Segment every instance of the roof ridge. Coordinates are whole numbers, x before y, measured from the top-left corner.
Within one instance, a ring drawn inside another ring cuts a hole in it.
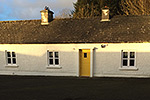
[[[40,21],[40,19],[34,19],[32,20],[17,20],[5,21],[0,21],[0,23],[6,23],[19,22],[24,22],[28,21],[26,22],[33,21]]]
[[[0,23],[8,23],[15,22],[19,22],[32,21],[40,21],[42,19],[33,19],[27,20],[29,19],[25,20],[12,20],[8,21],[10,20],[6,21],[0,21]],[[91,18],[54,18],[54,20],[78,20],[87,19],[91,19],[100,18],[98,17],[95,17]]]

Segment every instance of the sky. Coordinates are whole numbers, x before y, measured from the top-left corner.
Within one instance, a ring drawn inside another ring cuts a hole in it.
[[[73,7],[73,3],[74,3],[78,0],[0,0],[0,21],[17,20],[25,20],[36,19],[40,19],[40,11],[43,10],[45,6],[48,6],[53,12],[54,10],[55,15],[53,16],[56,16],[60,11],[64,9],[68,9],[72,10],[74,9]]]

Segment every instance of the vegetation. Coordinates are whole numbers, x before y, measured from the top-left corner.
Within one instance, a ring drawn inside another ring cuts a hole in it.
[[[110,15],[115,15],[120,13],[120,9],[119,11],[120,7],[119,4],[120,0],[78,0],[77,3],[74,4],[74,9],[75,7],[74,15],[72,15],[76,18],[91,17],[100,16],[101,14],[101,8],[105,7],[103,6],[107,6],[109,7],[111,12]]]
[[[74,4],[75,11],[74,12],[73,17],[76,18],[93,17],[102,15],[101,14],[101,8],[105,7],[106,6],[110,8],[110,14],[111,16],[118,15],[148,15],[150,14],[150,10],[148,5],[150,5],[150,1],[148,0],[78,0],[77,3]]]
[[[150,9],[149,4],[150,6],[150,1],[148,0],[121,0],[122,11],[123,11],[125,15],[149,15],[150,13]]]

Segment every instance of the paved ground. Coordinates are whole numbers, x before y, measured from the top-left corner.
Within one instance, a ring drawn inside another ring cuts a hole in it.
[[[138,79],[118,78],[85,78],[65,77],[38,77],[10,76],[0,76],[0,100],[150,100],[150,79]]]

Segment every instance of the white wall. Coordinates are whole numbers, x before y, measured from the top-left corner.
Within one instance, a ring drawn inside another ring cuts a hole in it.
[[[75,52],[71,46],[67,45],[56,45],[58,44],[51,45],[43,44],[45,45],[39,44],[33,44],[29,45],[27,44],[23,45],[15,44],[16,45],[10,44],[12,45],[0,45],[0,57],[1,55],[0,64],[0,74],[7,74],[24,75],[47,75],[64,76],[76,76],[77,68],[77,64],[76,66],[77,60],[77,52]],[[60,67],[62,67],[63,68],[57,69],[50,69],[46,67],[48,67],[47,62],[47,50],[54,51],[52,50],[59,51],[60,55]],[[17,65],[20,67],[16,68],[10,67],[6,67],[5,50],[12,50],[16,52],[17,58]]]
[[[78,76],[79,72],[79,49],[94,49],[93,66],[93,72],[94,76],[101,77],[105,76],[118,77],[149,77],[150,75],[150,43],[121,43],[111,44],[109,43],[105,48],[101,48],[101,44],[1,44],[0,47],[0,74],[10,75],[14,74],[15,75],[42,75],[63,76]],[[134,71],[126,70],[120,70],[121,64],[121,50],[132,50],[136,51],[136,67],[139,69]],[[63,67],[59,69],[48,69],[47,66],[47,50],[54,51],[52,50],[59,51],[60,55],[60,67]],[[5,67],[6,63],[5,50],[13,50],[16,52],[17,56],[17,65],[20,66],[16,68],[10,67]]]
[[[96,57],[95,55],[96,62],[94,72],[95,76],[105,76],[123,77],[149,77],[150,75],[150,43],[124,43],[120,44],[107,44],[109,45],[105,48],[100,48],[96,50]],[[120,70],[121,66],[121,50],[132,50],[136,52],[136,67],[139,69],[137,70]]]

